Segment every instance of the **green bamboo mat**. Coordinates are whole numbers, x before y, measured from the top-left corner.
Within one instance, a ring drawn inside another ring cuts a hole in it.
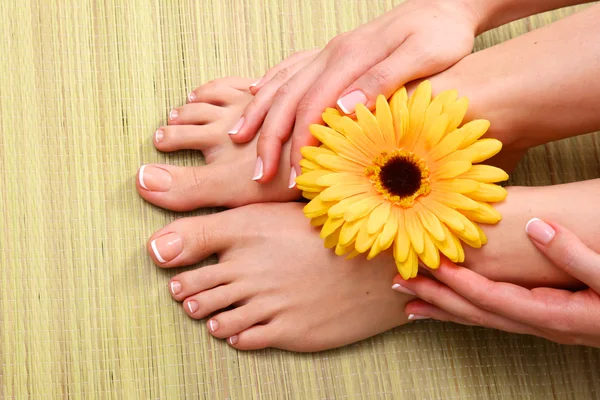
[[[165,287],[173,271],[160,271],[146,255],[144,244],[151,233],[178,216],[146,204],[134,190],[134,174],[142,163],[164,162],[182,165],[200,164],[202,159],[190,151],[167,156],[154,150],[150,135],[165,120],[170,107],[182,104],[188,91],[208,80],[227,75],[256,76],[294,51],[324,45],[330,37],[372,19],[394,5],[387,0],[201,0],[197,1],[87,0],[2,0],[0,10],[0,398],[66,398],[337,399],[372,398],[441,399],[492,398],[595,398],[600,392],[600,351],[578,347],[562,347],[539,339],[435,322],[419,322],[342,349],[315,354],[293,354],[275,350],[240,353],[206,334],[204,324],[190,320],[170,297]],[[590,135],[534,149],[514,175],[514,183],[530,185],[550,184],[600,177],[598,136]],[[570,13],[572,9],[512,23],[477,40],[478,48],[498,43]]]

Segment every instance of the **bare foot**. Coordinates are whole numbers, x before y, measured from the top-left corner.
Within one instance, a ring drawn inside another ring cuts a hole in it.
[[[412,297],[391,290],[390,283],[397,270],[390,254],[368,262],[362,257],[346,260],[324,247],[316,229],[311,227],[302,212],[300,203],[250,205],[212,215],[179,219],[155,233],[148,242],[148,252],[158,266],[169,268],[194,264],[214,253],[219,255],[219,264],[181,273],[172,279],[169,286],[173,299],[182,302],[184,311],[195,320],[217,313],[207,321],[207,328],[213,336],[224,339],[236,349],[246,350],[270,347],[303,352],[335,348],[373,336],[407,322],[403,312],[404,306]]]
[[[162,127],[155,132],[153,141],[157,149],[168,152],[184,149],[199,150],[205,155],[206,166],[196,167],[185,167],[157,164],[143,165],[138,172],[137,181],[138,192],[146,200],[158,206],[175,211],[186,211],[203,207],[214,207],[218,206],[235,207],[258,202],[277,202],[290,201],[301,197],[297,190],[288,189],[290,172],[289,149],[284,152],[288,158],[282,159],[278,174],[270,184],[260,184],[252,181],[256,160],[256,139],[244,145],[238,145],[231,142],[228,135],[240,117],[245,107],[253,97],[247,89],[254,80],[242,78],[224,78],[206,84],[198,88],[187,97],[194,101],[172,110],[169,117],[168,126]]]

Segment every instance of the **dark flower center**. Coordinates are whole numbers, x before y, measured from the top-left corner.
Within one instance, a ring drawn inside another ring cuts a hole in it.
[[[421,185],[421,170],[414,162],[403,157],[394,157],[381,167],[381,169],[379,177],[382,185],[392,194],[400,197],[411,196],[418,191]]]

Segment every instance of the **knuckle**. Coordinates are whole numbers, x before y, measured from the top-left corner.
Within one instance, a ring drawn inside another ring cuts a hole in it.
[[[290,95],[292,89],[289,83],[289,81],[287,81],[281,85],[277,90],[275,96],[275,100],[277,101],[281,101],[286,98]]]
[[[285,67],[280,70],[274,75],[273,80],[276,81],[281,82],[285,82],[289,80],[293,75],[293,70],[289,67]]]
[[[478,290],[473,294],[473,301],[480,307],[486,310],[489,310],[491,306],[495,303],[493,299],[494,287],[495,287],[493,282],[489,282],[485,287]]]
[[[194,242],[197,251],[203,254],[207,252],[209,248],[210,238],[211,233],[205,225],[199,225],[196,229],[196,233],[194,237]]]
[[[373,69],[373,71],[366,76],[366,82],[367,86],[375,89],[379,89],[387,87],[394,84],[394,80],[395,72],[390,65],[384,64]]]

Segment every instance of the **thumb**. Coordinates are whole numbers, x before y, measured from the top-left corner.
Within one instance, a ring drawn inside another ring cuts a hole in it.
[[[549,224],[537,218],[533,218],[527,224],[525,230],[532,240],[534,244],[550,261],[570,275],[584,283],[598,293],[600,293],[600,255],[589,248],[574,234],[566,228],[556,223]]]

